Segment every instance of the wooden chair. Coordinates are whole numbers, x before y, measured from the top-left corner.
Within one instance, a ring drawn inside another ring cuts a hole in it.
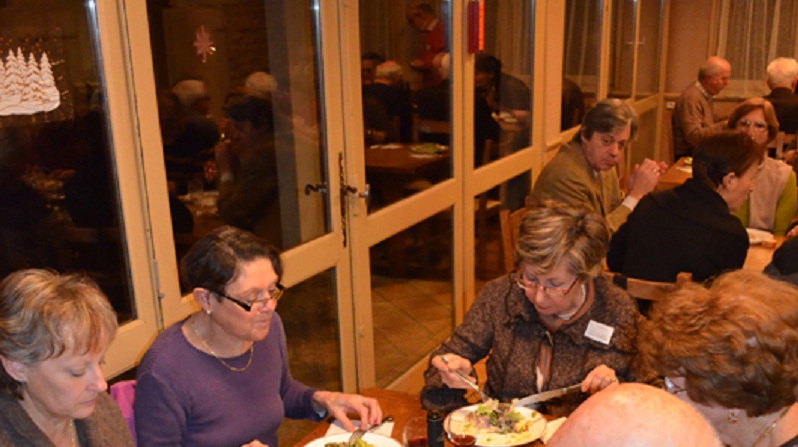
[[[527,210],[525,206],[517,210],[513,211],[502,209],[499,214],[502,244],[502,256],[505,272],[509,272],[513,270],[515,266],[514,255],[514,249],[521,221]]]
[[[681,286],[692,281],[692,274],[687,272],[682,272],[678,274],[675,282],[661,282],[630,278],[616,272],[604,271],[602,274],[606,280],[620,287],[628,292],[633,298],[651,301],[658,301],[662,300],[670,293],[676,290]]]

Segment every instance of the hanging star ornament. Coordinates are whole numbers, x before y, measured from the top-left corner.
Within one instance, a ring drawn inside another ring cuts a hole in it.
[[[206,63],[208,57],[216,52],[216,48],[213,41],[210,33],[206,30],[204,25],[200,25],[195,34],[195,39],[193,43],[197,56],[202,58],[202,62]]]

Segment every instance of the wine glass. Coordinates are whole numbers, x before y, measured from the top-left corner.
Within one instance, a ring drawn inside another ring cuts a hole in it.
[[[461,447],[467,447],[474,446],[477,440],[475,431],[473,426],[465,421],[464,414],[455,411],[447,416],[444,421],[444,430],[449,441],[456,446]]]

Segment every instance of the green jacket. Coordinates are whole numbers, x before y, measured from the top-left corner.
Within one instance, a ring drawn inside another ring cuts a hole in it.
[[[544,167],[534,186],[530,199],[530,204],[538,205],[547,200],[552,200],[592,210],[605,217],[613,234],[626,220],[632,210],[620,204],[625,196],[620,189],[619,182],[615,169],[597,172],[589,165],[580,144],[572,141],[562,146],[555,157]]]

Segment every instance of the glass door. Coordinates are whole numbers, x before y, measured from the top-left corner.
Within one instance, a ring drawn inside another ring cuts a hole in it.
[[[134,118],[127,106],[132,96],[122,77],[112,77],[108,73],[126,73],[126,67],[118,11],[112,2],[77,1],[73,0],[44,1],[35,0],[26,2],[5,2],[0,7],[0,90],[0,133],[2,140],[0,195],[0,276],[22,268],[44,268],[85,274],[99,284],[118,314],[120,330],[106,357],[105,373],[111,375],[133,367],[139,353],[156,331],[157,318],[151,297],[154,289],[150,245],[146,238],[146,218],[142,195],[129,185],[139,184],[143,175],[140,163],[134,155],[137,151]]]
[[[321,11],[317,1],[218,0],[199,3],[151,0],[131,13],[146,15],[145,27],[138,26],[134,52],[152,56],[152,65],[137,81],[142,97],[142,110],[158,110],[157,116],[150,115],[143,134],[151,135],[145,157],[154,169],[148,185],[155,222],[167,222],[154,237],[161,250],[159,263],[169,264],[171,286],[161,303],[165,327],[193,312],[193,302],[187,290],[180,290],[176,280],[178,259],[194,242],[219,225],[232,225],[252,232],[282,249],[285,266],[284,284],[288,289],[277,310],[284,320],[293,376],[309,385],[336,390],[353,390],[356,385],[351,318],[350,274],[340,196],[343,138],[340,128],[341,113],[328,113],[340,106],[340,78],[335,63],[322,67],[321,60],[336,60],[336,9]]]

